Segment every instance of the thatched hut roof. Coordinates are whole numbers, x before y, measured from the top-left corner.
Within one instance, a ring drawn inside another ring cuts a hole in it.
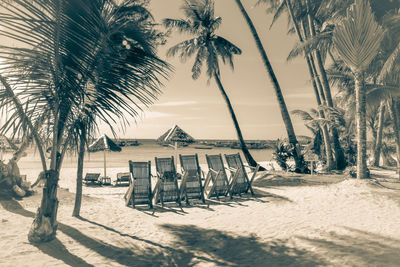
[[[91,152],[103,151],[105,150],[109,151],[113,151],[120,152],[121,151],[121,147],[120,147],[115,143],[106,135],[104,133],[104,135],[100,137],[90,145],[88,149],[90,153]]]
[[[157,139],[157,142],[162,143],[171,143],[175,142],[184,143],[191,143],[195,141],[195,139],[188,134],[177,125],[174,125],[173,127],[168,130],[162,135]]]

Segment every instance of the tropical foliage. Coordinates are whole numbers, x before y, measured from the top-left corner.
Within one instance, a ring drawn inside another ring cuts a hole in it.
[[[92,134],[100,120],[111,126],[119,120],[124,125],[128,122],[125,117],[138,115],[139,103],[150,105],[159,92],[160,78],[166,77],[168,65],[156,56],[155,49],[162,36],[155,30],[151,15],[144,6],[145,1],[125,1],[117,5],[114,1],[104,0],[86,1],[74,0],[66,1],[54,0],[52,1],[14,1],[10,4],[2,2],[2,7],[5,11],[0,14],[0,34],[4,37],[9,38],[12,45],[1,47],[0,56],[4,61],[1,67],[1,81],[3,85],[1,106],[10,112],[9,120],[3,128],[5,132],[11,127],[22,136],[32,134],[41,156],[46,146],[51,147],[51,158],[49,167],[42,155],[43,177],[46,177],[42,205],[39,209],[29,236],[30,242],[53,240],[57,227],[56,219],[58,202],[56,196],[57,185],[63,157],[67,149],[80,141],[85,144],[88,135]]]

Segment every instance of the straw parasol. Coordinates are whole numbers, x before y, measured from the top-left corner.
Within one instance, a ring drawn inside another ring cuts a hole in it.
[[[192,137],[183,130],[178,125],[174,125],[162,135],[157,139],[157,142],[163,144],[169,144],[173,143],[178,144],[187,144],[192,143],[196,140]]]
[[[176,124],[168,130],[156,140],[158,143],[165,146],[169,146],[173,148],[175,152],[175,169],[177,166],[177,162],[178,146],[186,146],[191,143],[192,143],[196,140],[192,137],[181,128],[177,125]]]
[[[91,152],[104,151],[104,178],[107,178],[106,171],[106,151],[110,151],[119,152],[121,151],[121,147],[120,147],[115,143],[106,135],[104,133],[104,135],[100,137],[89,146],[88,151]]]

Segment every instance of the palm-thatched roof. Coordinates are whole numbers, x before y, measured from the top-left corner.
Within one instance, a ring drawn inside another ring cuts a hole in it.
[[[88,151],[90,152],[105,151],[103,150],[119,152],[121,151],[121,147],[120,147],[115,143],[106,135],[104,133],[104,135],[100,137],[89,146]]]
[[[173,127],[168,130],[156,140],[159,143],[165,144],[177,142],[180,143],[191,143],[195,141],[195,139],[188,134],[177,125],[174,125]]]

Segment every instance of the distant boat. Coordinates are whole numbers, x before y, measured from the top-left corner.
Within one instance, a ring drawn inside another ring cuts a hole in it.
[[[192,148],[199,149],[213,149],[213,147],[211,146],[195,146]]]

